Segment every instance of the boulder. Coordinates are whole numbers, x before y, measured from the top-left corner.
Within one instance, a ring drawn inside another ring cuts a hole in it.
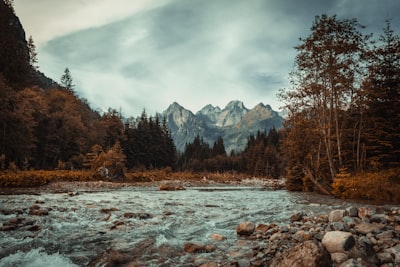
[[[237,234],[239,235],[248,236],[252,234],[255,230],[255,224],[247,221],[248,222],[244,222],[240,223],[236,229]]]
[[[355,239],[352,234],[348,232],[338,231],[330,231],[325,234],[322,240],[322,243],[325,247],[330,253],[343,252],[350,250],[355,244]]]
[[[274,258],[271,263],[270,267],[301,267],[305,266],[312,267],[327,266],[331,266],[332,264],[331,258],[329,254],[321,244],[317,242],[309,240],[311,241],[306,241],[286,251],[279,256]]]

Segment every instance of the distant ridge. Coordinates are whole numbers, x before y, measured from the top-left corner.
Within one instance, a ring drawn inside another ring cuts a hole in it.
[[[246,108],[243,102],[236,100],[229,102],[223,109],[209,104],[205,106],[195,114],[182,106],[176,102],[172,103],[162,114],[166,118],[169,129],[178,151],[184,151],[186,144],[192,142],[198,134],[203,140],[211,145],[216,141],[219,136],[223,138],[226,151],[229,154],[232,150],[238,152],[244,150],[249,136],[258,132],[256,131],[268,131],[272,128],[281,128],[284,118],[280,116],[278,112],[274,111],[271,106],[260,103],[251,109]]]

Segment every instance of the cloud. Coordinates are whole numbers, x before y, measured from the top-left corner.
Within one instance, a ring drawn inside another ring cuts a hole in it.
[[[109,23],[120,20],[144,10],[165,4],[167,0],[116,0],[112,1],[108,0],[70,0],[66,1],[50,0],[19,0],[14,2],[16,11],[21,20],[28,35],[33,35],[37,44],[42,44],[48,41],[83,29],[100,27]]]
[[[46,41],[39,45],[39,62],[42,71],[58,81],[65,67],[70,68],[79,93],[95,106],[105,110],[109,107],[121,108],[126,116],[137,116],[145,107],[149,114],[162,111],[175,101],[195,112],[207,104],[217,105],[223,107],[232,99],[244,100],[246,106],[253,107],[261,101],[277,109],[281,106],[276,97],[278,89],[289,86],[288,74],[293,64],[297,52],[292,48],[299,43],[298,38],[307,36],[315,15],[326,13],[348,18],[358,17],[361,23],[384,24],[384,20],[370,15],[376,12],[380,13],[385,7],[374,6],[374,10],[368,8],[363,1],[329,1],[305,0],[301,1],[277,0],[272,1],[256,0],[243,1],[239,0],[196,0],[142,1],[120,0],[116,6],[112,0],[100,0],[82,1],[74,0],[56,7],[66,11],[58,19],[56,13],[45,15],[46,21],[34,22],[44,29],[41,33]],[[49,3],[48,9],[54,12],[56,8],[52,1],[36,0],[39,7]],[[389,1],[384,4],[392,10],[399,6],[396,1]],[[94,12],[94,18],[88,18]]]

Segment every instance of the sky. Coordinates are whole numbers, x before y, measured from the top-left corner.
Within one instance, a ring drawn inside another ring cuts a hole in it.
[[[208,104],[223,108],[232,100],[241,100],[250,109],[260,103],[269,104],[276,111],[283,106],[277,96],[279,89],[290,87],[289,74],[294,64],[296,53],[294,47],[300,43],[299,38],[306,38],[310,33],[310,28],[315,17],[322,14],[337,15],[340,20],[356,18],[365,28],[366,33],[374,33],[377,39],[387,19],[391,19],[393,29],[399,34],[400,19],[398,15],[400,1],[394,0],[185,0],[15,0],[14,8],[24,27],[27,37],[32,36],[37,48],[39,69],[58,83],[66,67],[70,69],[77,93],[81,98],[86,98],[94,109],[106,111],[110,108],[122,111],[124,117],[139,116],[144,109],[151,115],[166,110],[171,103],[176,102],[195,113]]]

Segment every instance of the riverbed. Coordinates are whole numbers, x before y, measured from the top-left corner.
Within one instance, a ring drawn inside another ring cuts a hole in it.
[[[145,266],[191,266],[194,257],[183,251],[184,243],[195,242],[203,244],[211,244],[217,248],[215,252],[211,253],[213,258],[228,257],[226,251],[233,246],[237,246],[238,239],[235,228],[243,221],[250,221],[256,224],[265,223],[287,224],[292,214],[302,211],[309,216],[326,212],[333,209],[350,207],[357,204],[311,193],[291,192],[284,190],[273,190],[257,185],[215,185],[211,186],[192,186],[180,191],[160,191],[157,186],[130,186],[109,190],[91,190],[57,193],[44,192],[35,194],[0,195],[0,226],[18,218],[22,225],[13,230],[0,231],[0,266],[101,266],[101,254],[112,251],[129,251],[130,255]],[[47,211],[48,214],[30,215],[33,205],[35,209]],[[210,238],[212,234],[218,234],[224,240],[217,240]]]

